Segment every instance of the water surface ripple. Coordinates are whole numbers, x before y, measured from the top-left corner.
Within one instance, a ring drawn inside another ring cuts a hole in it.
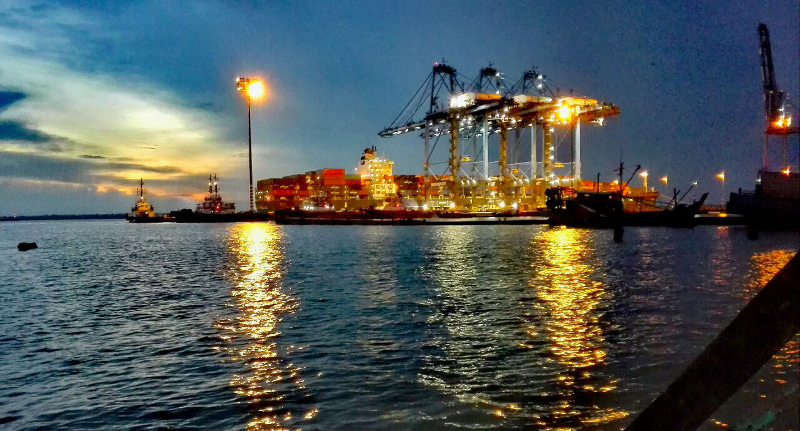
[[[759,242],[747,241],[744,230],[734,227],[699,227],[695,229],[629,228],[623,244],[613,244],[610,231],[520,226],[301,226],[283,227],[267,223],[203,225],[131,225],[118,221],[3,222],[0,229],[0,424],[5,429],[230,429],[235,430],[620,429],[686,365],[800,247],[797,234],[763,233]],[[760,387],[740,396],[760,399],[789,387],[797,394],[798,349],[796,339],[763,370]],[[41,248],[20,254],[14,247],[21,241],[37,241]]]

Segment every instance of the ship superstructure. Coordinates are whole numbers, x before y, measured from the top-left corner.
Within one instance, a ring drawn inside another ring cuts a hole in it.
[[[219,183],[216,173],[213,177],[209,175],[208,197],[207,195],[203,201],[198,203],[196,207],[196,213],[205,214],[233,214],[236,212],[235,203],[228,202],[224,202],[219,192]]]
[[[396,187],[393,176],[393,168],[394,162],[386,158],[379,157],[375,145],[364,150],[355,173],[361,177],[362,183],[368,184],[369,197],[377,201],[382,201],[392,196],[396,193]]]

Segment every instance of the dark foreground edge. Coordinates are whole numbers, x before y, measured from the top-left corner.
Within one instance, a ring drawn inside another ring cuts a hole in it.
[[[751,377],[800,330],[800,253],[796,253],[790,261],[745,307],[735,318],[664,392],[659,396],[627,427],[625,431],[695,430]]]

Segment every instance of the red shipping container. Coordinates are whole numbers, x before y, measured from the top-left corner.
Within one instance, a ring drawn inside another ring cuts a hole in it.
[[[333,175],[334,176],[344,176],[345,174],[345,170],[343,169],[321,169],[320,171],[316,171],[318,172],[325,176]]]
[[[337,185],[341,186],[345,185],[345,181],[343,178],[339,179],[333,179],[325,178],[321,181],[323,186],[328,186]]]

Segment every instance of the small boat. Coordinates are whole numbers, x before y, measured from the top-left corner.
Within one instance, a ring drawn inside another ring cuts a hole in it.
[[[650,226],[693,227],[699,224],[695,218],[707,197],[707,193],[702,195],[699,200],[689,205],[671,202],[662,208],[646,211],[626,212],[623,202],[624,196],[619,192],[594,192],[578,191],[563,187],[549,189],[545,191],[548,221],[550,225],[562,225],[579,227],[612,228],[623,226]]]
[[[145,194],[143,186],[143,180],[140,178],[140,186],[137,190],[137,199],[135,205],[131,208],[131,212],[126,215],[127,220],[132,223],[154,223],[167,221],[164,216],[155,214],[154,208],[145,198]]]
[[[544,215],[548,217],[548,224],[553,225],[561,225],[579,227],[606,228],[614,228],[622,225],[623,205],[620,193],[580,192],[564,187],[545,189],[546,205],[547,209]]]

